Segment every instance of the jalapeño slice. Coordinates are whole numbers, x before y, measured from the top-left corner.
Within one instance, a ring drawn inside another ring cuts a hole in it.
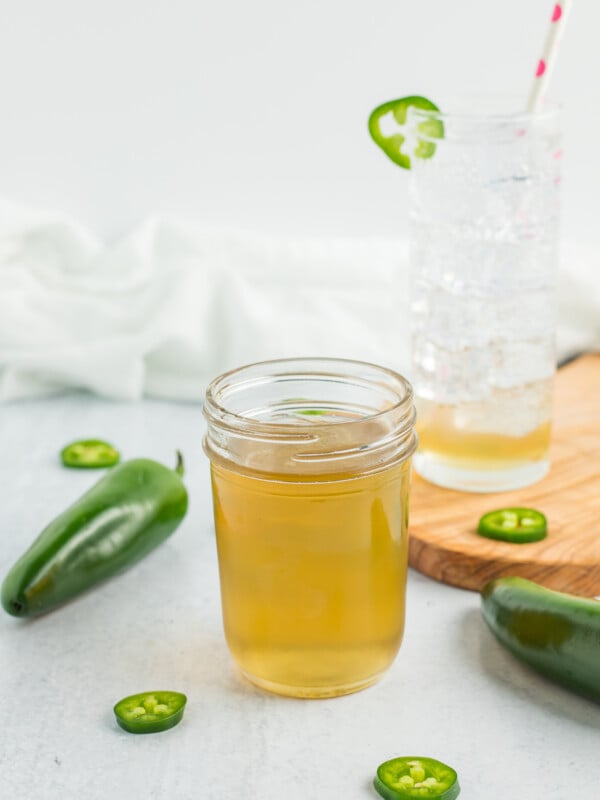
[[[120,453],[115,447],[105,441],[94,439],[82,440],[73,442],[63,448],[61,452],[61,459],[64,466],[72,468],[101,468],[113,466],[119,462],[120,458]]]
[[[432,758],[424,757],[407,756],[392,759],[381,764],[378,768],[374,783],[375,788],[380,795],[387,800],[407,800],[411,798],[423,798],[431,800],[455,800],[461,792],[456,771],[442,762]]]
[[[381,120],[391,114],[397,126],[403,127],[406,122],[407,111],[411,107],[434,112],[439,111],[438,107],[428,99],[420,96],[409,96],[386,102],[374,109],[369,118],[368,125],[370,134],[373,140],[394,163],[406,169],[411,169],[411,157],[404,150],[406,139],[405,133],[401,130],[395,130],[387,135],[383,133],[381,126]],[[436,147],[434,142],[428,141],[432,138],[444,138],[444,126],[442,121],[433,116],[429,119],[425,119],[417,125],[417,132],[428,138],[418,137],[414,149],[414,155],[420,158],[429,158],[434,154]]]
[[[482,536],[492,539],[513,543],[527,543],[539,541],[545,538],[547,534],[547,519],[541,512],[530,508],[512,507],[492,511],[482,516],[478,525],[477,532]]]
[[[172,728],[181,721],[187,700],[186,696],[182,693],[170,691],[157,691],[136,694],[123,698],[114,707],[116,720],[120,727],[129,732],[138,734],[159,732]]]

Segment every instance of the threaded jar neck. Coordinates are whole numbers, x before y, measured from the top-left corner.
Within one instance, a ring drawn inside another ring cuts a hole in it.
[[[203,411],[208,423],[204,446],[211,462],[245,473],[262,475],[283,480],[337,479],[362,475],[381,470],[410,457],[416,448],[415,419],[412,388],[402,376],[390,370],[367,363],[341,359],[300,358],[256,363],[224,374],[213,381],[207,389]]]

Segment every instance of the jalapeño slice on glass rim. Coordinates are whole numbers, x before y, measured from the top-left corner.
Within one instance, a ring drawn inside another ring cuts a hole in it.
[[[116,720],[120,727],[129,732],[138,734],[160,732],[172,728],[181,721],[187,700],[186,696],[182,693],[170,691],[156,691],[135,694],[122,699],[114,707]]]
[[[489,512],[482,516],[479,522],[477,530],[479,535],[492,539],[513,543],[527,543],[539,541],[545,538],[547,534],[547,521],[545,515],[535,509],[519,507],[510,507]]]
[[[433,102],[423,97],[414,95],[389,101],[377,107],[371,112],[368,123],[369,131],[373,140],[394,163],[406,169],[411,169],[411,156],[403,150],[407,139],[405,126],[408,109],[412,107],[426,111],[436,112],[440,110]],[[425,119],[417,124],[416,129],[417,137],[413,152],[416,157],[424,159],[433,156],[437,145],[429,139],[441,139],[444,135],[443,121],[433,115],[429,119]],[[389,133],[384,133],[382,129],[382,121],[385,125],[386,118],[388,122]]]
[[[64,466],[72,468],[101,468],[113,466],[119,462],[120,458],[120,453],[114,446],[109,443],[102,440],[93,439],[75,441],[64,447],[61,452],[61,460]]]
[[[408,800],[412,798],[427,798],[431,800],[455,800],[461,792],[456,771],[447,765],[433,758],[413,756],[405,756],[392,759],[383,763],[378,767],[376,776],[374,780],[374,787],[381,796],[387,800]]]

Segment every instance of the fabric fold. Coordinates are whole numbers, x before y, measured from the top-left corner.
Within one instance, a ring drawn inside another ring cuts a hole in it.
[[[200,402],[207,382],[220,372],[257,360],[306,355],[354,358],[375,362],[404,372],[410,377],[408,319],[408,248],[405,240],[361,239],[284,239],[234,231],[208,230],[176,220],[150,218],[116,243],[107,245],[66,217],[22,208],[4,200],[0,202],[0,401],[32,397],[72,388],[88,390],[113,399],[133,399],[146,395]],[[565,248],[563,260],[569,267],[561,277],[558,343],[561,357],[600,347],[600,285],[597,281],[597,252],[579,245]]]

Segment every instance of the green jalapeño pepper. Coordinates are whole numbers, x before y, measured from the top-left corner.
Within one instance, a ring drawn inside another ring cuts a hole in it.
[[[527,543],[539,541],[545,538],[547,533],[547,521],[545,516],[540,512],[534,509],[517,507],[511,507],[490,512],[482,516],[479,522],[477,532],[482,536],[493,539],[514,543]]]
[[[409,756],[395,758],[381,764],[378,768],[374,783],[375,788],[380,795],[387,800],[408,800],[412,798],[429,798],[429,800],[454,800],[461,793],[456,771],[443,763],[435,759],[424,757]]]
[[[497,638],[515,656],[549,678],[578,693],[600,702],[600,602],[547,589],[531,581],[517,577],[503,577],[488,583],[481,592],[483,618]]]
[[[156,691],[132,695],[122,699],[114,707],[116,720],[120,727],[129,732],[138,734],[159,732],[172,728],[181,721],[187,700],[186,696],[182,693],[170,691]]]
[[[182,481],[183,461],[179,453],[175,471],[147,458],[132,460],[115,467],[69,508],[48,525],[9,572],[2,585],[1,598],[3,607],[9,614],[19,617],[35,616],[58,606],[138,561],[164,541],[178,526],[186,514],[188,498],[186,489]]]
[[[369,118],[368,125],[370,134],[373,140],[394,163],[406,169],[411,169],[411,158],[403,149],[407,139],[404,128],[408,109],[412,107],[433,112],[439,111],[438,107],[426,98],[419,96],[410,96],[386,102],[374,109]],[[417,138],[413,152],[417,158],[430,158],[434,153],[437,145],[429,139],[444,138],[444,122],[432,115],[430,119],[425,119],[416,126]],[[394,128],[385,134],[382,129],[382,123],[386,118]]]
[[[83,440],[74,442],[64,447],[61,453],[61,459],[64,466],[75,468],[101,468],[113,466],[120,460],[120,455],[117,449],[105,441],[92,439],[94,440]]]

